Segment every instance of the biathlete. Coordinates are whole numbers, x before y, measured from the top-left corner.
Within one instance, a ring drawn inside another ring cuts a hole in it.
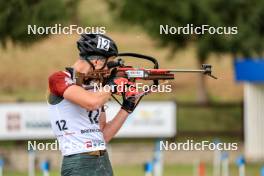
[[[119,111],[111,121],[106,122],[106,115],[104,107],[105,103],[110,99],[111,94],[121,93],[114,89],[110,89],[113,91],[107,91],[103,89],[99,91],[89,90],[86,89],[87,85],[92,84],[92,82],[84,83],[81,86],[76,84],[75,74],[78,72],[85,74],[94,70],[110,69],[106,65],[118,55],[118,50],[117,46],[113,40],[105,35],[97,34],[82,34],[80,39],[77,42],[77,46],[80,52],[80,58],[74,63],[72,67],[68,67],[65,71],[58,71],[49,76],[49,90],[48,101],[51,123],[53,131],[58,141],[63,157],[61,172],[61,176],[112,176],[113,172],[106,148],[106,144],[113,138],[129,116],[133,112],[136,103],[136,99],[124,98],[122,105]],[[124,86],[124,82],[129,82],[124,78],[120,78],[113,75],[106,82],[105,86]],[[132,95],[136,95],[135,91]]]

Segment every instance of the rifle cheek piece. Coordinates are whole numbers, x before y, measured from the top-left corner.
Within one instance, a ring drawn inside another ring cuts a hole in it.
[[[109,69],[117,67],[123,67],[124,65],[124,61],[120,58],[116,61],[109,61],[107,64],[107,66]]]

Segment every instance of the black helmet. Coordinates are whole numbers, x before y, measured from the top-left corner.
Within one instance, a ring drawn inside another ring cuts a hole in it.
[[[85,58],[88,56],[102,56],[107,58],[113,56],[117,56],[118,54],[118,49],[114,41],[110,38],[104,35],[100,34],[82,34],[80,39],[77,42],[77,46],[80,52],[80,56],[84,58]]]

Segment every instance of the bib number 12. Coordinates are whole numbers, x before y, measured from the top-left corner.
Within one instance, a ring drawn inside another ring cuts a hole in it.
[[[102,37],[98,37],[98,41],[97,48],[102,49],[106,51],[108,51],[110,46],[110,40],[107,39]]]
[[[56,121],[56,125],[57,125],[60,131],[67,130],[69,129],[66,127],[66,121],[64,120],[58,120],[60,121]]]
[[[88,117],[91,124],[98,124],[99,122],[98,118],[99,116],[99,109],[95,110],[97,111],[87,111],[88,113]]]

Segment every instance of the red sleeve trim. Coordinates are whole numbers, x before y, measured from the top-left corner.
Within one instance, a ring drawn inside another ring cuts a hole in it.
[[[73,80],[71,78],[69,73],[61,71],[60,71],[52,74],[49,78],[49,89],[51,93],[56,95],[59,96],[63,97],[63,95],[66,89],[70,86],[74,84]]]

